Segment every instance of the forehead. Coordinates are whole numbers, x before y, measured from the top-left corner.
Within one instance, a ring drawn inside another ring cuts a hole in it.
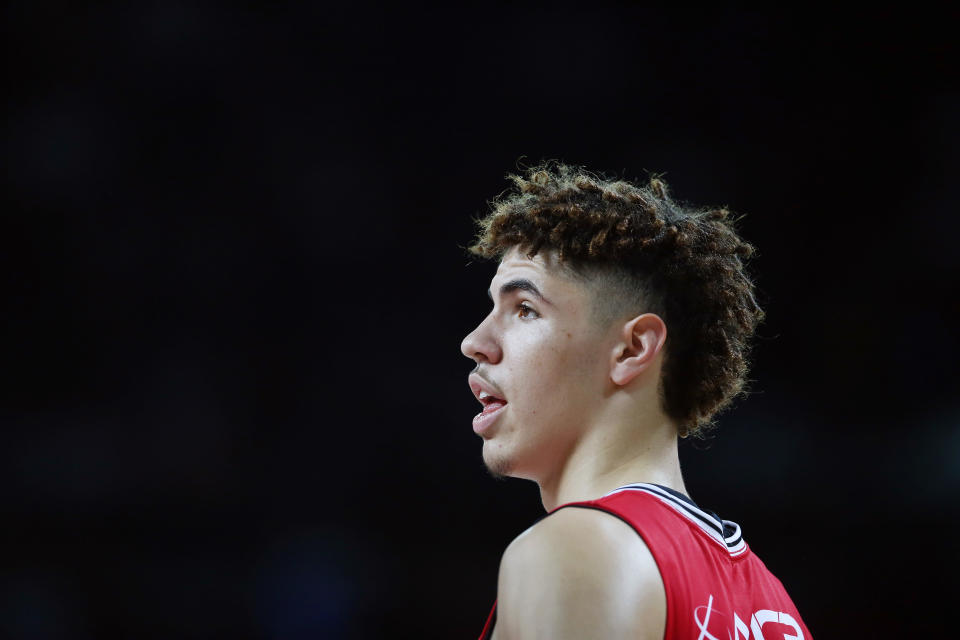
[[[491,282],[491,292],[496,296],[498,287],[503,283],[516,278],[525,278],[534,283],[544,296],[553,302],[565,301],[574,297],[578,303],[586,291],[567,274],[553,252],[540,252],[531,259],[516,248],[512,249],[504,255]]]
[[[551,255],[541,251],[531,259],[514,246],[503,257],[498,266],[495,279],[517,271],[526,271],[546,277],[552,277],[557,268],[555,258]]]

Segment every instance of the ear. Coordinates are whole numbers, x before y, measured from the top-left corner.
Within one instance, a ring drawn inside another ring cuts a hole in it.
[[[657,314],[646,313],[629,320],[623,327],[618,341],[611,356],[611,380],[619,386],[625,386],[642,373],[652,367],[665,342],[667,335],[666,325]]]

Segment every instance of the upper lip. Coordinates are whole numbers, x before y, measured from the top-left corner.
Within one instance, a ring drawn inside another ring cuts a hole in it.
[[[468,383],[474,395],[481,403],[486,404],[480,398],[481,392],[485,392],[491,396],[506,402],[504,395],[497,388],[477,374],[469,374]]]

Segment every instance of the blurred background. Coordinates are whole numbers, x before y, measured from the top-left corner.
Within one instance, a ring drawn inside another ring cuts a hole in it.
[[[558,6],[392,9],[371,5],[151,2],[126,5],[13,1],[2,10],[6,58],[0,324],[0,523],[0,636],[14,638],[224,637],[241,638],[476,638],[494,600],[499,557],[506,545],[543,513],[535,483],[491,480],[483,468],[460,341],[489,310],[486,289],[496,267],[467,257],[473,222],[518,168],[551,157],[631,180],[662,172],[678,199],[744,213],[740,229],[760,249],[753,266],[768,316],[756,345],[752,395],[723,416],[713,438],[682,446],[686,483],[695,501],[742,525],[748,542],[787,587],[815,637],[887,638],[949,633],[960,558],[954,527],[960,525],[960,403],[957,380],[960,267],[957,252],[960,157],[957,12],[699,9]]]

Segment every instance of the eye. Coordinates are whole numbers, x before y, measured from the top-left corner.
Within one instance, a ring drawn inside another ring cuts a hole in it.
[[[539,317],[539,314],[531,307],[525,303],[520,303],[518,306],[519,317],[526,319],[533,317]]]

